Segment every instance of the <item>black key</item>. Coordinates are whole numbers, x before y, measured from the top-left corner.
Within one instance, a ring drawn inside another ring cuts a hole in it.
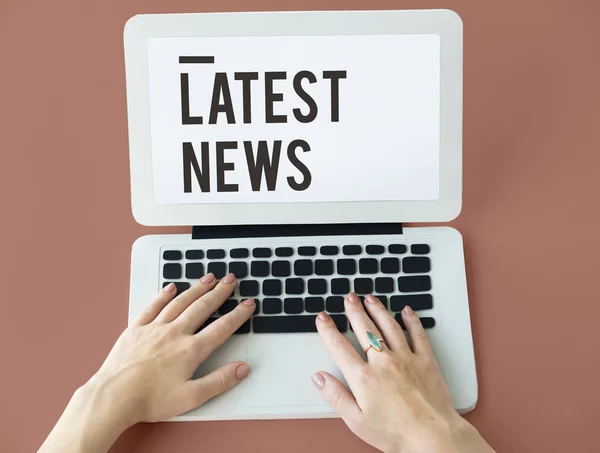
[[[284,301],[284,312],[287,314],[301,314],[304,310],[304,302],[302,298],[285,298]]]
[[[263,314],[278,314],[282,312],[282,303],[281,299],[277,298],[265,298],[263,301]]]
[[[185,255],[187,260],[199,260],[204,258],[204,251],[202,250],[188,250]]]
[[[290,262],[286,261],[272,261],[272,267],[271,272],[273,276],[278,277],[287,277],[291,275],[291,269]]]
[[[312,279],[308,280],[308,293],[311,294],[317,294],[315,295],[325,294],[327,291],[327,281],[324,279]]]
[[[180,279],[182,276],[182,268],[181,264],[173,263],[169,263],[164,265],[163,270],[163,278],[171,280],[172,279]]]
[[[377,295],[374,297],[377,297],[383,305],[387,308],[388,304],[388,296],[382,295]]]
[[[217,279],[219,279],[223,278],[226,274],[226,263],[222,262],[212,262],[214,263],[209,263],[207,268],[208,272],[209,273],[213,273]]]
[[[223,315],[224,315],[232,311],[236,308],[238,304],[238,300],[234,299],[227,299],[219,309],[219,313]]]
[[[426,273],[430,272],[431,268],[430,259],[427,257],[408,257],[403,259],[402,264],[404,273]]]
[[[320,252],[322,255],[329,256],[337,255],[339,252],[339,248],[336,246],[323,246],[320,248]]]
[[[286,293],[295,295],[304,293],[304,280],[300,278],[288,278],[290,279],[286,279],[285,283]]]
[[[325,307],[324,303],[324,299],[321,297],[306,297],[304,303],[306,312],[311,313],[318,313],[324,310]]]
[[[235,248],[237,249],[232,249],[230,252],[230,256],[233,258],[246,258],[250,255],[248,249],[244,248]]]
[[[269,262],[267,261],[255,261],[251,263],[251,275],[255,277],[265,277],[269,275],[270,269]]]
[[[354,280],[354,291],[358,294],[368,294],[373,292],[373,280],[369,278],[358,278]]]
[[[326,311],[332,313],[343,313],[345,309],[344,304],[344,298],[341,296],[329,296],[326,300]]]
[[[435,319],[430,317],[422,317],[424,318],[420,318],[420,320],[422,324],[425,329],[433,328],[435,325]],[[403,330],[407,330],[402,320],[400,312],[395,315],[395,320],[399,323]]]
[[[316,332],[316,315],[310,315],[296,316],[259,316],[252,319],[254,333],[288,333],[311,332]],[[347,319],[345,315],[330,315],[340,332],[347,332]]]
[[[353,259],[338,259],[337,262],[337,273],[340,275],[354,275],[356,272],[356,261]]]
[[[178,295],[190,288],[190,284],[186,282],[174,282],[176,286],[177,290],[177,292],[176,294]],[[163,288],[167,286],[170,282],[164,282],[163,284]]]
[[[259,293],[259,285],[257,281],[251,280],[242,280],[239,285],[240,291],[240,295],[243,297],[256,297]]]
[[[375,291],[379,293],[392,293],[394,290],[394,281],[392,278],[388,277],[381,277],[375,279]]]
[[[272,256],[272,252],[270,248],[254,248],[253,251],[253,257],[258,258],[268,258]]]
[[[246,334],[250,332],[250,320],[249,320],[245,322],[234,334]]]
[[[345,245],[347,246],[343,246],[343,253],[346,255],[358,255],[362,253],[362,247],[358,245]]]
[[[431,309],[433,308],[433,302],[431,294],[415,294],[413,295],[397,295],[391,297],[391,310],[394,312],[401,312],[407,304],[415,311]]]
[[[382,273],[391,274],[395,274],[399,273],[400,269],[400,260],[397,258],[383,258],[381,261],[381,271]]]
[[[281,295],[282,291],[282,285],[280,280],[271,279],[263,281],[263,294],[267,296],[276,296]]]
[[[163,259],[168,261],[172,261],[181,260],[183,256],[181,251],[175,250],[171,250],[167,251],[163,251]]]
[[[431,281],[430,277],[426,275],[427,276],[420,276],[398,277],[398,290],[401,292],[425,292],[431,290]]]
[[[255,302],[255,310],[252,316],[259,314],[260,310],[260,300],[258,299],[253,298],[253,299]]]
[[[290,247],[280,247],[275,249],[275,255],[279,257],[288,257],[293,255],[293,249]]]
[[[315,264],[315,274],[318,275],[332,275],[334,271],[334,269],[333,260],[316,259]]]
[[[298,247],[298,254],[301,256],[312,256],[316,255],[316,247],[310,246],[300,246],[302,247]]]
[[[384,246],[380,245],[368,245],[367,247],[366,245],[366,250],[367,254],[372,255],[379,255],[383,254],[385,250]]]
[[[186,266],[186,278],[189,279],[197,279],[201,278],[204,274],[204,267],[202,263],[188,263]]]
[[[364,275],[373,274],[377,273],[378,271],[378,263],[376,259],[372,258],[366,258],[364,259],[360,259],[359,262],[359,272]]]
[[[246,262],[230,262],[229,267],[229,272],[234,274],[238,280],[247,277],[248,275],[248,267]]]
[[[403,254],[407,252],[407,246],[403,244],[393,244],[388,247],[388,249],[389,253],[394,254]]]
[[[219,249],[209,249],[207,252],[207,258],[210,259],[221,259],[225,258],[225,250]]]
[[[426,244],[415,244],[411,246],[411,252],[414,254],[422,255],[424,254],[428,254],[430,251],[430,246]]]
[[[302,276],[307,276],[313,274],[313,264],[312,260],[304,259],[299,260],[295,261],[294,266],[294,271],[295,275]]]
[[[331,280],[331,294],[340,294],[345,295],[350,292],[350,283],[348,279],[344,278],[335,278]]]

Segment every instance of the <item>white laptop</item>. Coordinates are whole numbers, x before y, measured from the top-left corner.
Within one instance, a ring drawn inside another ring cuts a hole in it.
[[[229,361],[244,360],[253,368],[250,376],[233,390],[174,420],[304,418],[336,416],[309,380],[312,373],[321,369],[342,377],[316,334],[314,319],[320,311],[326,310],[349,339],[358,344],[343,312],[343,297],[349,292],[377,294],[395,316],[408,304],[417,311],[426,327],[442,371],[460,412],[473,409],[478,395],[461,234],[449,227],[402,227],[405,222],[448,222],[460,214],[462,189],[462,21],[456,13],[447,10],[403,11],[236,13],[134,16],[124,30],[130,150],[132,211],[138,223],[150,226],[193,226],[193,234],[148,235],[133,244],[129,320],[135,318],[165,284],[174,281],[181,292],[208,271],[219,277],[233,271],[239,279],[236,292],[208,322],[229,311],[244,298],[254,297],[258,302],[257,313],[197,371],[198,377]]]

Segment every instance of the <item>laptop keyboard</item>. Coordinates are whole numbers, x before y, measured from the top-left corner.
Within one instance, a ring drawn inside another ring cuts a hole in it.
[[[235,333],[283,333],[316,332],[315,319],[318,313],[326,310],[342,333],[351,328],[344,313],[344,297],[353,290],[363,301],[366,294],[375,294],[388,309],[404,329],[400,313],[407,304],[416,312],[433,309],[431,275],[430,245],[421,243],[410,244],[395,244],[299,246],[214,248],[179,249],[171,247],[162,249],[162,287],[174,281],[179,294],[204,275],[212,272],[218,280],[230,272],[237,276],[238,284],[235,292],[205,324],[203,328],[234,309],[241,300],[253,297],[256,301],[256,310],[252,318]],[[435,318],[425,316],[420,318],[426,329],[435,327]]]

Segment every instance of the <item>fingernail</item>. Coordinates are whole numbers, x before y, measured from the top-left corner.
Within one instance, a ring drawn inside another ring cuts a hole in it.
[[[236,370],[236,374],[239,380],[241,380],[248,376],[249,372],[250,374],[251,368],[246,364],[241,364]]]
[[[322,389],[322,388],[325,384],[325,380],[324,376],[320,373],[316,373],[311,376],[313,383],[318,389]]]
[[[358,296],[354,293],[350,293],[347,297],[346,300],[350,302],[355,303],[359,302],[359,300]]]
[[[233,283],[236,279],[234,274],[232,273],[231,273],[227,275],[222,279],[223,282],[228,283]]]
[[[322,321],[326,321],[330,319],[329,315],[324,312],[321,312],[318,316],[318,318]]]
[[[174,283],[170,283],[162,289],[164,290],[162,291],[168,292],[172,292],[176,287]]]
[[[370,294],[366,296],[366,301],[371,304],[375,304],[377,301],[377,299],[371,294]]]
[[[201,282],[205,283],[209,283],[213,281],[214,279],[215,278],[213,273],[208,273],[210,274],[207,274],[201,278]]]
[[[413,311],[411,307],[409,306],[407,304],[403,310],[406,315],[412,315],[413,313]]]
[[[247,299],[242,302],[242,303],[247,306],[251,306],[255,305],[255,303],[254,299]]]

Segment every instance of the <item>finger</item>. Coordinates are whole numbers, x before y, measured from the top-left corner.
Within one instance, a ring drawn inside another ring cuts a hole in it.
[[[176,285],[173,283],[169,283],[156,295],[154,299],[132,323],[134,325],[146,325],[153,321],[161,312],[164,308],[176,295]]]
[[[352,385],[357,371],[366,366],[365,362],[352,345],[339,331],[332,319],[325,313],[320,313],[317,318],[316,322],[317,330],[326,348],[348,382]]]
[[[250,366],[243,362],[232,362],[217,369],[204,377],[187,382],[184,387],[184,400],[189,403],[186,411],[202,405],[207,401],[216,396],[223,393],[232,388],[244,379],[251,371]]]
[[[415,354],[433,356],[432,348],[427,335],[418,316],[414,312],[408,304],[403,310],[401,315],[404,323],[407,329],[412,349]]]
[[[203,277],[190,288],[179,295],[164,309],[156,319],[159,322],[166,323],[171,322],[179,316],[196,300],[213,289],[216,283],[216,279],[211,272]]]
[[[248,299],[239,304],[235,309],[213,322],[202,330],[196,336],[198,341],[209,354],[220,346],[246,322],[251,317],[255,310],[255,301],[252,299]],[[195,332],[199,326],[191,326],[192,332]]]
[[[381,303],[379,299],[372,295],[368,295],[365,299],[365,308],[370,317],[381,332],[386,343],[391,350],[401,352],[408,352],[409,350],[407,341],[400,325],[388,311],[386,307]]]
[[[328,373],[322,371],[316,373],[312,376],[312,380],[315,385],[323,396],[332,407],[342,418],[348,426],[352,426],[357,423],[362,412],[355,399],[345,386],[335,377]]]
[[[354,293],[350,293],[345,300],[345,308],[347,316],[350,322],[359,342],[364,350],[370,344],[367,336],[367,332],[371,332],[378,338],[383,338],[379,330],[367,314],[358,296]]]
[[[187,333],[195,333],[201,325],[229,298],[234,291],[236,286],[236,279],[234,274],[230,273],[222,279],[212,290],[196,300],[179,316],[175,322],[181,325]]]

